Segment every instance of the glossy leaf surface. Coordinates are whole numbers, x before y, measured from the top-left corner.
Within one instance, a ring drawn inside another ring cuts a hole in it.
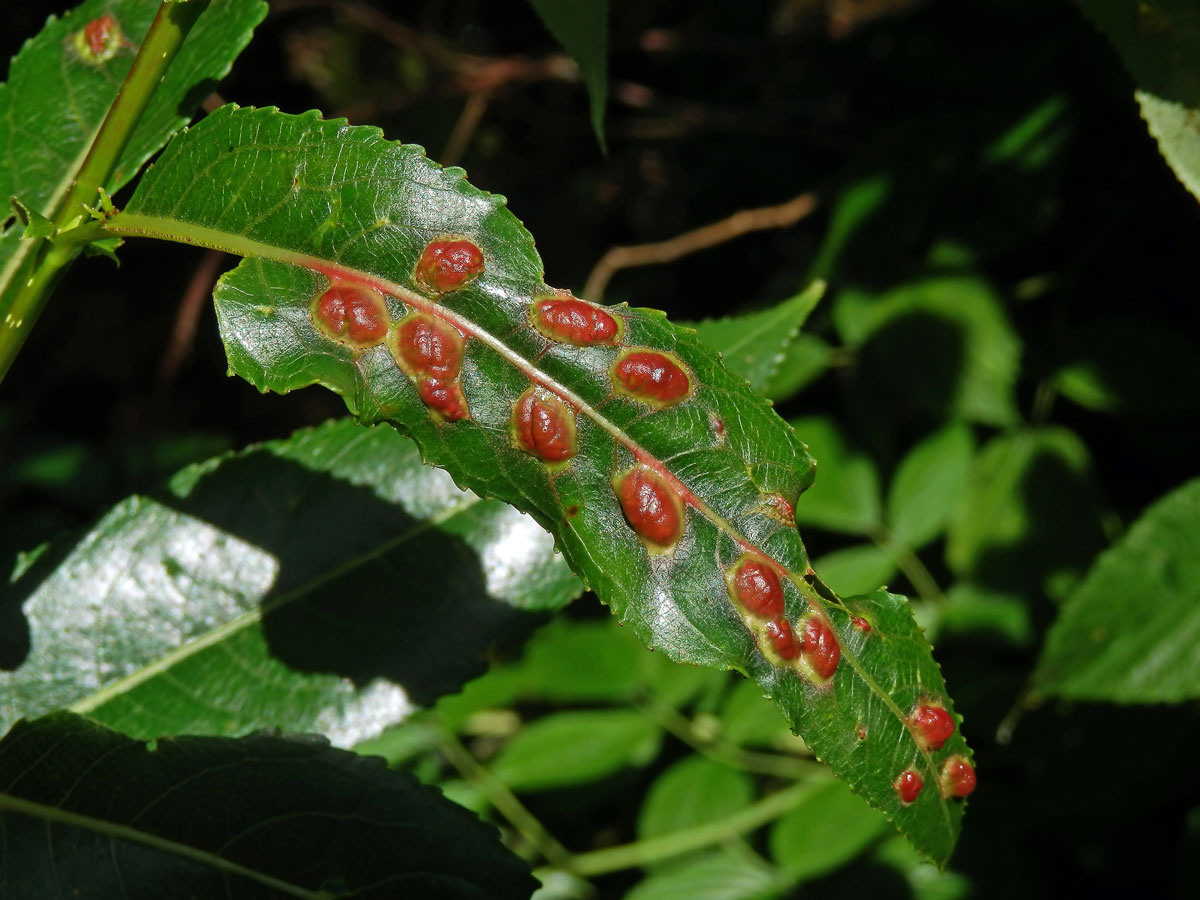
[[[61,713],[18,723],[0,743],[0,866],[7,895],[15,897],[73,897],[82,900],[152,896],[384,900],[401,896],[429,898],[526,898],[535,885],[524,864],[500,845],[497,831],[406,774],[389,771],[382,761],[331,748],[320,737],[255,735],[243,738],[183,737],[160,739],[151,747],[80,717]]]
[[[550,536],[510,506],[459,492],[445,473],[422,465],[415,446],[387,425],[364,429],[348,418],[184,469],[158,497],[134,496],[116,506],[80,540],[53,547],[22,577],[0,589],[0,605],[29,635],[27,653],[15,671],[0,673],[0,725],[66,705],[140,738],[170,733],[240,734],[262,727],[322,731],[344,746],[370,736],[479,673],[482,654],[498,635],[537,621],[520,610],[557,609],[579,593],[579,583],[552,549]]]
[[[112,103],[160,4],[146,0],[90,0],[59,17],[51,17],[41,32],[27,42],[12,63],[7,82],[0,86],[0,145],[5,147],[4,165],[0,165],[0,199],[16,196],[33,211],[49,217],[67,192],[86,151]],[[150,155],[188,121],[192,112],[228,70],[267,11],[262,0],[213,0],[199,17],[134,130],[106,186],[111,194],[131,179]],[[0,239],[0,292],[9,284],[19,261],[22,228],[12,223]],[[88,42],[89,35],[101,52],[94,54]]]
[[[223,248],[248,258],[217,287],[216,301],[231,368],[261,389],[284,392],[319,382],[338,392],[362,421],[391,420],[417,440],[427,462],[446,467],[463,487],[511,502],[550,530],[573,568],[645,642],[677,660],[739,670],[758,682],[813,749],[873,804],[884,808],[924,853],[944,861],[956,838],[962,805],[929,791],[919,803],[901,807],[891,783],[899,769],[917,764],[934,784],[944,754],[966,751],[960,733],[936,755],[921,749],[907,717],[917,700],[934,696],[948,705],[941,675],[904,599],[884,593],[842,600],[817,582],[789,513],[812,478],[813,463],[795,433],[703,344],[655,310],[593,307],[545,286],[532,239],[499,199],[467,185],[461,170],[437,168],[418,148],[386,142],[377,130],[301,115],[226,107],[174,141],[109,226],[113,234],[149,236]],[[748,559],[776,574],[783,610],[776,618],[802,637],[811,618],[824,675],[778,629],[730,600],[734,570]],[[371,323],[386,325],[385,337],[350,338],[323,311],[331,289],[357,291]],[[532,446],[516,420],[529,396],[536,397],[554,430],[551,444]],[[549,308],[573,315],[550,321]]]
[[[1151,506],[1114,547],[1100,555],[1081,585],[1070,596],[1049,633],[1036,678],[1041,690],[1069,698],[1137,703],[1179,702],[1200,696],[1200,481],[1191,481]]]

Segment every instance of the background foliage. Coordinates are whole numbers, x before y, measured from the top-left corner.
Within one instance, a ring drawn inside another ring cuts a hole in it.
[[[586,598],[523,645],[514,636],[543,620],[524,612],[486,675],[364,746],[500,823],[511,790],[535,817],[509,839],[522,853],[549,846],[537,823],[593,867],[599,896],[690,897],[863,896],[969,897],[1004,893],[1172,896],[1197,892],[1200,794],[1190,751],[1200,730],[1193,700],[1200,691],[1194,570],[1200,542],[1195,486],[1200,332],[1192,273],[1200,213],[1146,133],[1122,59],[1074,6],[1034,2],[646,2],[610,10],[607,156],[599,152],[583,88],[531,7],[510,3],[425,3],[399,21],[361,3],[277,2],[220,93],[231,101],[348,116],[466,167],[475,184],[501,191],[538,240],[549,282],[580,289],[605,248],[663,239],[741,210],[815,191],[818,209],[791,228],[742,237],[671,264],[618,272],[604,299],[664,308],[676,319],[747,318],[700,329],[772,397],[819,461],[819,478],[796,512],[816,569],[843,592],[888,585],[913,597],[974,748],[980,777],[957,854],[945,873],[924,865],[875,813],[822,774],[751,685],[735,677],[673,665],[649,653]],[[188,281],[206,263],[190,248],[130,243],[118,278],[94,261],[71,272],[0,393],[0,546],[8,559],[50,540],[50,550],[21,564],[26,587],[80,547],[79,536],[129,509],[134,491],[164,503],[174,526],[223,520],[205,502],[202,479],[274,455],[294,460],[326,432],[167,477],[184,465],[342,415],[338,399],[317,390],[262,398],[241,382],[213,377],[226,366],[206,298],[194,339],[186,335]],[[787,782],[799,784],[787,807],[742,838],[638,866],[606,869],[602,848],[733,822]],[[336,692],[330,673],[370,681],[263,629],[243,632],[280,676]],[[15,669],[29,654],[28,624],[9,597],[0,602],[0,665]],[[358,471],[355,501],[397,529],[432,510],[382,511],[376,504],[397,491],[371,471]],[[830,282],[796,339],[786,305],[813,276]],[[9,46],[41,26],[39,10],[10,15]],[[474,522],[433,538],[437,548],[477,546]],[[574,593],[567,578],[527,605],[553,607]],[[299,492],[320,499],[325,482],[305,462]],[[409,554],[407,578],[424,578],[423,554]],[[568,896],[580,887],[565,877],[553,886]],[[771,341],[756,335],[770,309]]]

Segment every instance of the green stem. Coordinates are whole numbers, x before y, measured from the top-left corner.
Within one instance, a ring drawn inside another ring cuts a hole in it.
[[[99,190],[107,181],[151,98],[191,28],[211,0],[163,0],[130,70],[53,220],[57,232],[68,232],[89,216],[84,204],[95,202]],[[50,241],[39,249],[32,270],[18,286],[0,326],[0,382],[4,378],[45,306],[53,286],[83,247],[80,242],[68,241],[60,245]]]
[[[769,795],[758,802],[735,814],[714,822],[651,839],[576,855],[570,859],[569,871],[582,877],[590,877],[653,863],[724,842],[756,829],[790,811],[804,795],[811,791],[817,782],[808,781]]]
[[[574,871],[571,862],[571,855],[526,808],[514,794],[487,771],[449,730],[444,730],[439,746],[451,764],[467,782],[479,790],[488,800],[541,855],[556,868]]]
[[[893,561],[912,585],[921,599],[937,604],[944,603],[945,597],[935,578],[916,553],[906,545],[896,541],[884,530],[876,530],[867,535],[878,546],[889,554]]]
[[[699,732],[694,723],[675,709],[654,699],[635,701],[636,706],[663,728],[702,754],[720,763],[752,773],[784,778],[790,780],[811,775],[814,771],[824,769],[824,765],[811,759],[750,751],[720,738],[710,738]]]

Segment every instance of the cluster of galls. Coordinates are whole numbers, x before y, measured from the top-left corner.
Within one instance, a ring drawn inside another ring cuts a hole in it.
[[[455,326],[431,313],[412,310],[393,326],[383,294],[357,282],[335,282],[314,300],[311,313],[318,327],[331,338],[361,350],[385,343],[401,370],[412,380],[421,399],[438,421],[451,422],[471,417],[460,380],[466,336]],[[838,638],[824,614],[814,610],[793,624],[786,616],[783,590],[776,563],[754,553],[745,553],[725,573],[729,593],[765,657],[778,666],[791,667],[814,685],[826,685],[834,676],[842,653]],[[668,553],[684,535],[686,490],[655,466],[639,463],[613,477],[613,488],[627,522],[651,552]],[[564,397],[533,383],[513,405],[509,431],[514,445],[552,467],[564,466],[577,452],[575,412]],[[684,363],[672,354],[644,347],[631,347],[618,353],[608,372],[615,393],[659,410],[679,403],[693,395],[693,378]],[[535,299],[528,310],[532,326],[549,341],[574,346],[619,346],[625,330],[622,318],[568,294]],[[479,248],[466,238],[438,238],[426,246],[413,272],[418,288],[437,299],[470,283],[482,273],[485,261]],[[943,707],[928,702],[915,708],[907,724],[926,750],[937,751],[954,732],[954,721]],[[966,759],[955,754],[943,763],[940,788],[944,796],[964,797],[974,789],[975,773]],[[903,804],[915,803],[924,785],[916,769],[908,768],[893,783]],[[792,508],[782,496],[771,495],[766,513],[792,523]],[[856,617],[852,623],[865,634],[872,629],[867,621]]]
[[[907,719],[910,729],[923,749],[932,752],[938,751],[955,732],[955,724],[953,718],[945,708],[934,702],[918,703]],[[974,769],[966,758],[958,753],[945,758],[942,764],[939,777],[939,789],[943,797],[963,798],[970,794],[976,786],[976,777]],[[924,780],[914,768],[907,768],[894,780],[893,785],[903,805],[909,805],[917,800],[924,786]]]
[[[753,554],[744,554],[726,571],[726,582],[731,597],[739,609],[765,656],[778,664],[795,666],[798,672],[815,684],[826,684],[833,676],[839,663],[841,652],[837,636],[823,614],[814,612],[800,619],[794,629],[786,617],[783,588],[774,562]]]

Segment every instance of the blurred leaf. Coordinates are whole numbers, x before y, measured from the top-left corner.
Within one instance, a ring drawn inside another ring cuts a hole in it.
[[[824,293],[825,282],[815,281],[802,292],[768,309],[719,319],[704,320],[694,325],[701,340],[721,353],[725,365],[735,373],[744,377],[756,392],[763,393],[778,373],[787,353],[799,335],[800,329]]]
[[[892,538],[913,549],[919,549],[940,534],[951,514],[965,493],[974,446],[970,428],[963,423],[951,423],[914,447],[900,463],[890,485],[887,500],[887,518]]]
[[[1145,316],[1106,316],[1071,329],[1069,341],[1070,360],[1057,374],[1054,382],[1061,393],[1079,405],[1095,411],[1126,415],[1140,419],[1197,412],[1199,406],[1200,376],[1195,361],[1200,355],[1200,343],[1191,335],[1156,319]]]
[[[1028,602],[1019,595],[991,592],[969,582],[957,582],[947,591],[943,603],[937,608],[937,623],[930,636],[935,641],[940,634],[965,635],[995,635],[1017,646],[1029,646],[1035,637]]]
[[[860,344],[858,368],[861,389],[875,414],[901,418],[917,413],[942,421],[956,417],[999,427],[1013,425],[1018,419],[1013,392],[1019,368],[1020,343],[996,294],[984,280],[970,276],[940,276],[904,284],[870,301],[854,291],[841,291],[834,305],[840,312],[835,317],[844,340],[851,345]]]
[[[810,383],[826,371],[833,362],[835,351],[827,342],[811,334],[800,333],[785,351],[774,375],[763,389],[763,394],[778,404],[792,398]]]
[[[1061,124],[1068,110],[1068,98],[1055,94],[1041,101],[1026,115],[1021,118],[984,150],[984,162],[991,166],[1008,165],[1027,172],[1035,171],[1042,168],[1054,159],[1069,133]]]
[[[868,593],[888,584],[896,574],[897,567],[889,551],[873,543],[857,545],[833,551],[816,559],[813,564],[821,579],[838,593],[846,596]]]
[[[1001,591],[1047,591],[1061,575],[1082,569],[1105,541],[1099,522],[1099,509],[1089,475],[1090,457],[1087,448],[1074,433],[1062,428],[1025,429],[996,437],[977,453],[965,498],[951,522],[947,538],[946,561],[960,577],[969,576],[983,588]]]
[[[725,852],[714,851],[698,858],[689,859],[655,871],[625,895],[624,900],[770,900],[783,894],[788,883],[768,867],[753,863]]]
[[[604,118],[608,92],[607,57],[608,0],[529,0],[547,28],[578,65],[589,95],[592,126],[601,147],[606,152]]]
[[[1184,186],[1200,200],[1200,142],[1197,138],[1195,123],[1200,114],[1200,8],[1191,0],[1076,0],[1085,13],[1114,45],[1137,84],[1136,96],[1150,131],[1157,141],[1162,154]]]
[[[754,746],[765,747],[777,745],[782,740],[791,739],[797,743],[801,743],[764,701],[761,688],[754,682],[744,679],[737,679],[725,700],[720,713],[723,729],[723,735],[729,742],[742,746]]]
[[[1042,691],[1070,698],[1135,703],[1179,702],[1200,696],[1200,480],[1192,481],[1153,504],[1114,546],[1100,555],[1080,587],[1070,596],[1050,629],[1035,680]]]
[[[838,198],[825,233],[824,239],[810,269],[810,279],[829,279],[835,274],[838,263],[846,247],[867,219],[880,209],[887,199],[891,188],[891,178],[886,172],[870,176],[847,187]]]
[[[755,796],[755,787],[750,777],[744,772],[694,753],[675,763],[659,775],[650,786],[639,813],[637,833],[640,841],[720,820],[748,806]],[[770,705],[759,697],[759,705],[770,710]]]
[[[29,654],[13,672],[0,672],[0,724],[65,705],[140,737],[181,732],[235,734],[262,727],[321,730],[343,745],[374,735],[419,704],[456,689],[480,666],[480,654],[502,633],[530,618],[517,610],[559,608],[581,590],[543,530],[510,507],[459,491],[445,473],[422,465],[417,448],[388,426],[364,428],[346,419],[184,469],[158,498],[134,496],[114,507],[82,540],[58,544],[14,584],[0,586],[0,608],[23,609],[31,635]],[[454,621],[453,641],[447,644],[446,621]]]
[[[504,747],[492,765],[492,775],[517,791],[538,791],[596,780],[626,767],[646,765],[657,755],[662,735],[657,725],[640,713],[627,710],[564,711],[548,715],[526,726]]]
[[[818,468],[813,487],[800,496],[795,508],[795,520],[798,526],[809,525],[833,531],[862,535],[880,527],[882,519],[879,478],[873,463],[866,455],[850,447],[837,425],[831,419],[817,416],[791,420],[799,438],[807,444]]]
[[[646,661],[650,658],[635,636],[626,629],[620,629],[614,619],[576,622],[560,619],[549,624],[528,643],[522,660],[515,668],[520,684],[520,696],[561,703],[616,702],[627,700],[637,687],[645,682]]]
[[[4,835],[0,864],[9,896],[108,900],[113,897],[378,898],[395,898],[400,884],[404,894],[426,898],[525,898],[535,886],[525,864],[500,845],[496,831],[430,789],[374,760],[330,748],[324,740],[310,736],[281,737],[261,734],[243,738],[182,737],[157,739],[152,748],[78,716],[57,713],[39,720],[19,722],[0,743],[0,827]]]
[[[896,870],[903,876],[911,892],[911,900],[959,900],[973,895],[976,887],[969,878],[960,873],[948,870],[942,870],[922,859],[902,836],[897,835],[883,841],[876,851],[875,857]]]
[[[840,782],[829,781],[817,786],[772,827],[769,841],[772,859],[798,882],[809,881],[840,867],[856,857],[882,833],[888,829],[887,821]]]

